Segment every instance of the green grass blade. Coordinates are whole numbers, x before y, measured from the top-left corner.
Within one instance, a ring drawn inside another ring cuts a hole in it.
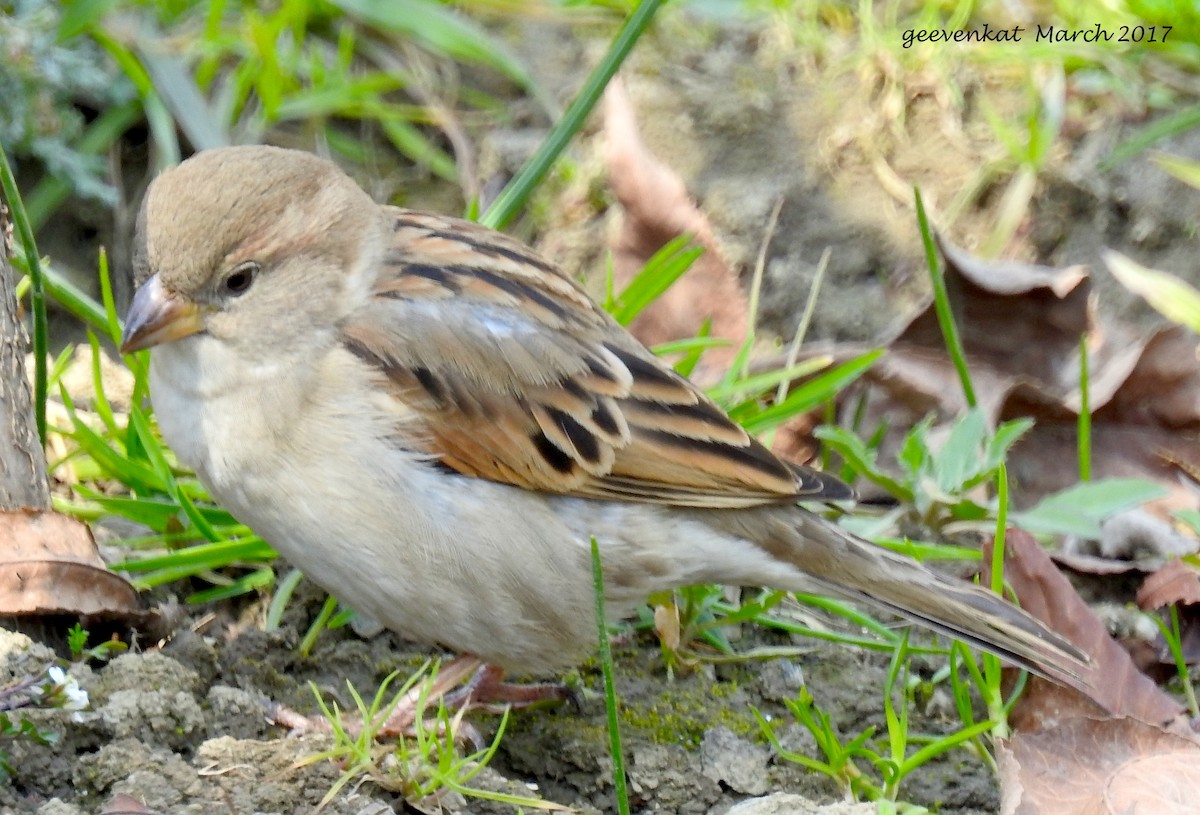
[[[278,581],[267,610],[264,622],[264,631],[269,632],[278,630],[281,624],[283,614],[295,591],[304,578],[303,573],[298,569],[292,569],[282,580]]]
[[[965,352],[957,329],[945,284],[943,269],[923,204],[919,189],[914,187],[915,204],[933,290],[935,311],[947,348],[959,378],[968,407],[976,407],[977,400],[965,358]]]
[[[648,27],[663,0],[639,0],[638,4],[621,29],[601,62],[589,75],[578,95],[531,159],[488,208],[480,220],[483,225],[496,229],[504,227],[517,213],[569,142],[580,129],[598,101],[605,87],[627,57],[631,49]]]
[[[196,592],[188,597],[188,602],[200,604],[221,601],[253,592],[271,585],[275,579],[274,571],[270,568],[261,568],[250,572],[235,579],[226,586],[218,586]]]
[[[733,396],[742,396],[747,393],[764,394],[780,385],[811,375],[829,366],[833,361],[831,356],[820,356],[779,369],[751,375],[733,382],[717,384],[706,392],[709,397],[719,403],[723,403]],[[721,341],[720,344],[728,345],[728,341]],[[786,400],[786,393],[780,401]]]
[[[881,349],[866,353],[810,380],[802,385],[793,389],[786,399],[752,416],[743,417],[739,408],[730,411],[749,433],[758,434],[774,428],[794,416],[817,407],[831,399],[844,388],[860,377],[885,353]]]
[[[473,21],[441,3],[430,0],[390,0],[386,2],[371,0],[332,0],[333,4],[347,13],[383,30],[421,43],[432,50],[460,61],[488,66],[507,76],[525,90],[536,92],[536,84],[523,65],[510,50]]]
[[[115,435],[119,430],[110,404],[104,391],[101,362],[102,356],[98,339],[93,331],[88,330],[88,337],[91,354],[91,359],[93,390],[93,409],[100,418],[108,432]]]
[[[104,312],[106,325],[109,339],[116,345],[120,344],[122,330],[121,321],[117,314],[108,261],[107,252],[102,246],[99,255],[99,278],[101,289],[101,304]]]
[[[157,532],[165,532],[169,526],[179,523],[180,508],[177,503],[160,499],[108,496],[90,489],[85,485],[76,485],[76,491],[83,497],[109,514],[125,518]]]
[[[1200,292],[1185,281],[1170,274],[1145,267],[1116,252],[1106,250],[1103,254],[1106,265],[1121,284],[1130,291],[1144,298],[1148,304],[1169,319],[1196,331],[1200,331]]]
[[[90,457],[109,475],[121,481],[124,485],[137,492],[166,493],[166,487],[153,469],[133,460],[114,448],[79,418],[67,392],[60,387],[60,394],[74,427],[71,436],[84,452]]]
[[[46,441],[46,406],[48,381],[46,357],[49,351],[48,328],[45,299],[46,293],[46,284],[31,224],[19,191],[5,150],[0,145],[0,182],[18,235],[22,244],[30,280],[30,300],[33,319],[33,337],[34,375],[33,398],[34,417],[40,443],[44,449]]]
[[[1091,480],[1091,418],[1089,372],[1088,335],[1085,331],[1081,336],[1079,349],[1080,357],[1080,408],[1077,423],[1077,442],[1080,480],[1086,482]]]
[[[1159,140],[1190,130],[1200,125],[1200,105],[1193,105],[1168,116],[1158,119],[1115,148],[1099,165],[1101,172],[1108,172],[1128,160]]]
[[[133,84],[139,95],[146,119],[158,150],[161,166],[170,166],[180,162],[181,153],[173,118],[154,86],[153,80],[137,56],[122,43],[101,29],[93,27],[90,34],[110,55]]]
[[[622,326],[628,326],[638,315],[681,277],[704,252],[704,248],[690,245],[690,236],[680,236],[670,241],[657,251],[628,285],[616,298],[610,309],[612,315]]]
[[[165,555],[134,558],[113,564],[112,568],[137,574],[145,574],[156,571],[174,570],[186,577],[204,571],[226,568],[235,563],[255,562],[260,563],[274,560],[277,555],[271,547],[255,535],[213,543],[205,543],[183,548]]]
[[[139,48],[138,55],[150,78],[159,97],[184,132],[193,148],[200,150],[227,146],[233,143],[231,135],[220,118],[212,110],[190,73],[186,70],[180,58],[171,54],[160,53],[148,48]]]
[[[593,536],[590,543],[592,564],[596,622],[598,631],[599,656],[604,684],[605,703],[610,743],[610,752],[613,762],[613,780],[618,812],[622,815],[629,815],[630,811],[626,783],[613,672],[613,664],[608,635],[602,564],[597,539]]]
[[[1154,163],[1176,178],[1194,188],[1200,189],[1200,162],[1169,154],[1157,153],[1151,157]]]

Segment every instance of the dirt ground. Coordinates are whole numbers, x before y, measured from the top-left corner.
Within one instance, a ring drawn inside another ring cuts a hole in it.
[[[903,116],[887,110],[874,58],[827,54],[819,66],[776,29],[734,21],[711,23],[668,14],[653,37],[641,44],[625,75],[649,147],[679,172],[714,226],[727,258],[745,273],[754,262],[771,208],[783,198],[782,215],[768,253],[761,323],[776,334],[791,334],[822,250],[834,250],[812,335],[837,339],[876,338],[910,314],[925,294],[919,239],[910,203],[882,181],[881,160],[908,183],[919,183],[934,213],[945,211],[978,166],[995,153],[974,100],[986,93],[993,109],[1012,110],[1026,103],[1025,94],[967,69],[957,78],[967,103],[957,112],[938,92],[937,76],[913,79],[903,95]],[[295,649],[318,605],[311,595],[291,608],[280,633],[262,633],[259,607],[196,611],[163,645],[151,641],[105,665],[73,669],[92,699],[91,709],[74,716],[53,710],[34,715],[62,736],[52,748],[17,740],[4,745],[17,772],[11,784],[0,788],[0,812],[69,815],[102,812],[113,794],[124,793],[163,813],[310,813],[340,775],[328,760],[297,768],[297,760],[327,747],[324,736],[289,737],[263,719],[267,698],[313,712],[309,680],[348,706],[346,680],[368,695],[390,671],[418,666],[425,655],[387,633],[366,641],[345,630],[324,636],[310,658]],[[644,635],[616,647],[617,677],[632,798],[637,812],[722,814],[746,798],[787,792],[821,804],[782,800],[760,812],[873,812],[844,808],[833,782],[771,754],[750,708],[790,720],[782,703],[805,685],[842,735],[883,726],[881,695],[887,656],[754,631],[747,636],[803,652],[790,658],[716,666],[667,677],[657,642]],[[1105,174],[1096,163],[1139,123],[1130,120],[1081,129],[1047,164],[1032,210],[1007,254],[1056,264],[1093,263],[1104,245],[1127,251],[1145,264],[1193,274],[1198,197],[1139,159]],[[591,663],[579,669],[580,703],[513,714],[493,764],[473,783],[551,800],[582,812],[615,812],[599,672]],[[562,206],[541,209],[535,224],[537,245],[571,269],[598,268],[616,214],[589,202],[602,174],[598,134],[592,131],[572,153],[577,175],[561,185]],[[984,764],[966,751],[955,751],[906,780],[901,798],[951,814],[996,812],[999,804],[996,782]],[[578,66],[593,63],[604,44],[590,34],[527,20],[507,32],[533,72],[562,100],[578,81]],[[368,782],[346,788],[323,811],[356,815],[411,811],[400,796]],[[0,677],[15,677],[43,665],[62,641],[0,636]],[[949,237],[970,248],[995,223],[995,196],[984,195],[949,225]],[[490,134],[482,142],[497,170],[518,161],[529,132],[519,128]],[[914,731],[940,733],[958,720],[948,700],[935,697],[913,723]],[[512,812],[511,808],[449,794],[438,803],[448,812]],[[1140,321],[1147,316],[1097,274],[1102,303]],[[785,747],[816,757],[812,737],[791,720],[779,731]],[[1195,133],[1159,147],[1196,158],[1200,139]],[[480,716],[475,724],[488,736],[498,720]],[[849,58],[857,69],[814,71]]]
[[[163,646],[120,656],[104,667],[72,669],[92,700],[86,712],[38,711],[30,718],[62,734],[58,744],[46,747],[18,739],[6,745],[18,774],[10,786],[0,788],[0,811],[52,815],[102,812],[113,795],[123,793],[162,813],[311,813],[339,777],[339,767],[329,760],[298,767],[297,760],[329,748],[327,736],[291,737],[265,721],[267,698],[315,711],[309,681],[345,708],[353,706],[344,686],[350,680],[367,697],[391,670],[413,671],[425,656],[387,634],[365,641],[348,632],[327,634],[309,659],[297,656],[298,624],[318,605],[297,603],[282,631],[269,635],[251,626],[209,624],[197,633],[186,628]],[[773,638],[768,644],[795,646],[797,657],[719,666],[705,665],[668,679],[657,643],[648,634],[616,647],[616,674],[631,798],[636,811],[651,813],[723,813],[743,799],[785,791],[818,802],[839,799],[834,783],[797,765],[772,756],[749,706],[786,723],[776,732],[786,749],[817,756],[813,738],[791,719],[783,704],[806,685],[841,733],[855,734],[869,726],[884,729],[881,695],[887,660],[858,651],[797,639]],[[472,784],[524,796],[537,795],[584,813],[615,812],[601,679],[595,664],[579,669],[579,702],[512,714],[497,757]],[[993,812],[999,804],[995,783],[978,761],[963,751],[926,767],[905,787],[906,797],[958,813]],[[322,811],[345,814],[407,812],[402,797],[368,782],[340,794]],[[0,637],[4,679],[14,678],[53,658],[46,646],[5,630]],[[917,733],[949,732],[957,722],[949,699],[935,697],[913,723]],[[436,803],[451,813],[513,812],[512,808],[450,793]],[[473,720],[486,739],[493,735],[499,719],[481,715]]]

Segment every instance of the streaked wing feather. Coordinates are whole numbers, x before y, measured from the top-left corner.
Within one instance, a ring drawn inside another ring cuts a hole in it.
[[[396,235],[369,305],[341,330],[345,347],[381,371],[418,420],[407,434],[444,465],[460,473],[534,489],[582,496],[700,507],[738,507],[805,498],[832,500],[850,497],[849,489],[832,477],[782,462],[747,434],[690,383],[666,367],[606,315],[575,283],[519,242],[466,221],[390,208]]]

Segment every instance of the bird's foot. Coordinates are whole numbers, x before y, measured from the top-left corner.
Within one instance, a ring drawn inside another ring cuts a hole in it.
[[[446,695],[445,702],[448,709],[479,710],[496,713],[502,712],[507,708],[526,708],[550,702],[578,701],[574,692],[567,685],[557,682],[534,683],[524,684],[504,682],[504,671],[499,667],[485,663],[480,665],[469,682],[461,688]]]

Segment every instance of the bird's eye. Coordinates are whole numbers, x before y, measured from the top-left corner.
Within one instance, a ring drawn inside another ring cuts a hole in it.
[[[228,294],[236,296],[245,293],[251,286],[260,268],[258,262],[248,261],[237,266],[229,276],[223,281],[223,289]]]

